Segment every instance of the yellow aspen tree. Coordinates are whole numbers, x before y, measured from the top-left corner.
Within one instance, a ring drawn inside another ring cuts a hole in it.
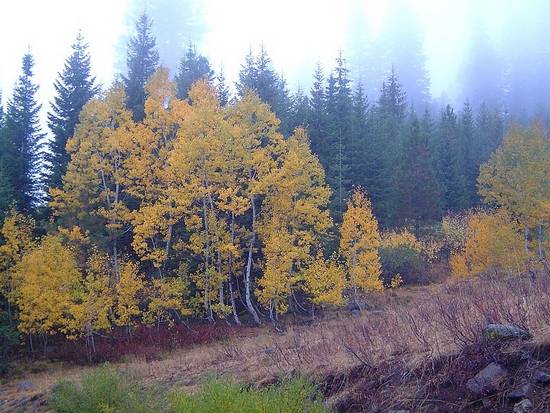
[[[494,212],[479,212],[469,217],[466,233],[466,238],[463,249],[452,254],[450,260],[451,270],[454,277],[461,277],[493,273],[497,274],[504,273],[508,275],[521,274],[527,269],[531,253],[525,252],[521,234],[515,227],[509,214],[504,209]]]
[[[143,315],[143,319],[146,323],[151,325],[156,323],[158,327],[161,322],[165,321],[172,325],[174,318],[173,316],[175,311],[182,316],[190,315],[191,313],[184,300],[184,292],[187,288],[184,278],[178,277],[169,277],[171,278],[153,279],[148,287],[148,295],[149,300],[147,309]]]
[[[75,255],[70,249],[64,246],[60,237],[53,235],[45,236],[37,247],[27,252],[15,266],[14,277],[14,288],[16,303],[19,310],[19,320],[18,329],[25,334],[53,334],[59,332],[71,335],[75,326],[74,315],[77,311],[78,300],[82,295],[82,273],[78,267]]]
[[[259,231],[264,247],[265,268],[263,276],[258,281],[259,289],[257,293],[260,302],[269,307],[273,319],[277,312],[286,312],[295,289],[299,287],[302,271],[310,261],[313,247],[318,245],[321,237],[332,225],[327,207],[330,196],[330,189],[326,186],[324,172],[316,156],[312,154],[305,131],[300,128],[286,142],[282,152],[277,159],[277,164],[258,186],[264,195]]]
[[[196,276],[203,279],[197,280],[204,297],[204,309],[209,320],[214,321],[214,308],[224,309],[222,265],[219,234],[230,232],[226,230],[220,232],[219,228],[225,221],[220,219],[216,205],[217,195],[223,180],[221,147],[223,141],[229,137],[227,124],[224,119],[224,111],[218,103],[215,91],[206,81],[197,81],[189,91],[189,100],[192,102],[178,131],[170,159],[170,175],[175,179],[172,193],[175,204],[188,209],[186,227],[191,233],[189,249],[201,257],[202,262]],[[215,300],[218,305],[213,306]]]
[[[345,258],[349,279],[349,284],[352,289],[355,301],[357,304],[357,289],[364,291],[380,290],[384,287],[380,279],[381,267],[378,249],[380,245],[380,235],[378,229],[378,223],[372,212],[371,204],[367,197],[360,188],[356,188],[347,204],[347,208],[344,214],[340,232],[340,254]]]
[[[108,257],[94,249],[91,254],[85,267],[83,277],[81,281],[82,286],[80,294],[77,298],[77,302],[73,307],[73,318],[69,324],[67,333],[70,338],[85,337],[86,346],[88,354],[88,359],[91,360],[91,353],[95,351],[95,345],[94,334],[100,331],[110,330],[111,326],[111,321],[109,317],[112,309],[114,300],[113,291],[110,285],[110,267],[108,264]]]
[[[105,229],[108,234],[107,241],[110,247],[113,263],[114,284],[119,280],[119,261],[118,240],[121,235],[128,230],[129,211],[123,200],[123,188],[124,175],[123,165],[126,155],[123,142],[133,124],[131,114],[125,107],[125,96],[121,85],[114,85],[103,98],[94,99],[85,106],[80,116],[80,123],[75,132],[75,136],[68,141],[67,149],[71,156],[63,182],[63,188],[51,190],[52,199],[50,206],[60,225],[65,226],[77,225],[86,230],[93,236]]]
[[[320,250],[314,259],[303,272],[303,279],[305,283],[305,291],[312,296],[312,302],[317,305],[340,306],[343,304],[343,294],[346,287],[346,280],[344,268],[340,264],[336,256],[326,259]]]
[[[4,243],[0,247],[0,293],[6,297],[8,302],[8,313],[11,319],[11,304],[13,301],[12,293],[13,289],[13,281],[12,277],[14,267],[22,258],[25,253],[36,246],[33,233],[36,225],[32,218],[20,213],[13,208],[5,218],[1,232]]]
[[[522,224],[524,235],[524,248],[527,254],[530,248],[529,241],[533,230],[538,234],[532,238],[538,238],[538,251],[539,259],[545,264],[546,270],[550,275],[550,267],[545,256],[544,243],[544,232],[548,227],[550,220],[550,141],[545,130],[540,125],[535,125],[529,128],[522,128],[518,126],[512,127],[505,137],[502,144],[481,168],[478,180],[479,193],[488,204],[504,208],[511,214],[512,218],[516,219]]]
[[[278,130],[280,122],[266,104],[264,104],[256,94],[248,93],[239,101],[228,109],[228,119],[231,129],[231,141],[234,166],[239,165],[235,171],[238,181],[238,194],[241,200],[247,199],[246,208],[239,204],[238,209],[247,219],[245,225],[248,235],[244,243],[245,257],[243,261],[244,286],[245,302],[247,309],[257,324],[261,323],[260,319],[252,301],[252,296],[254,281],[252,272],[255,253],[258,247],[258,231],[260,212],[260,203],[262,196],[262,182],[271,172],[276,165],[275,159],[282,153],[284,146],[284,138]]]
[[[121,274],[119,283],[115,286],[115,302],[114,306],[115,322],[118,326],[125,326],[129,335],[132,326],[135,325],[141,314],[140,303],[142,294],[144,294],[145,284],[143,279],[139,272],[138,264],[129,261],[125,261],[122,266]]]
[[[145,103],[145,117],[143,122],[136,124],[124,137],[123,145],[128,155],[124,161],[124,168],[126,191],[139,201],[139,206],[131,215],[133,227],[133,248],[143,261],[151,261],[159,276],[163,278],[174,242],[173,226],[182,218],[182,208],[177,208],[171,195],[172,180],[168,169],[168,161],[173,148],[174,139],[182,121],[182,117],[188,110],[188,104],[176,99],[175,87],[166,68],[159,68],[146,85],[148,97]]]

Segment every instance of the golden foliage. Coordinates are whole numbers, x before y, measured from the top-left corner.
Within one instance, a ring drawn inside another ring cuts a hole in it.
[[[378,223],[373,215],[370,202],[361,189],[357,188],[348,202],[346,211],[343,218],[340,237],[340,253],[345,259],[349,277],[349,283],[355,292],[357,288],[364,291],[379,290],[384,287],[380,278],[381,272],[380,258],[378,252],[380,245],[380,235],[378,231]]]
[[[460,277],[490,273],[520,274],[526,269],[530,256],[525,252],[521,234],[514,225],[509,215],[503,209],[496,212],[479,212],[471,216],[468,221],[466,240],[463,251],[452,253],[450,261],[453,276]]]
[[[343,304],[343,295],[346,285],[345,269],[341,266],[336,257],[332,257],[329,259],[325,259],[322,253],[319,251],[316,257],[303,272],[302,276],[305,283],[305,291],[312,296],[312,300],[315,304],[322,305],[326,305],[339,306]]]

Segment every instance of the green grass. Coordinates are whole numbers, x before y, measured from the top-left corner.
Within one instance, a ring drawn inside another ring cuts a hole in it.
[[[317,413],[328,412],[323,403],[314,385],[302,378],[296,378],[261,389],[247,389],[238,382],[213,378],[206,381],[197,393],[187,394],[179,390],[164,390],[148,387],[130,375],[118,372],[108,366],[103,366],[84,376],[80,385],[67,381],[60,382],[54,389],[48,406],[56,413],[139,413],[143,412],[174,413],[257,413]]]
[[[213,379],[205,383],[198,393],[190,395],[179,392],[174,393],[171,397],[171,407],[173,413],[208,413],[212,412],[237,413],[245,412],[256,413],[300,413],[304,412],[313,413],[329,412],[317,396],[317,392],[314,386],[304,379],[296,378],[279,384],[262,389],[254,389],[244,390],[238,382],[224,381]]]
[[[54,412],[61,413],[138,413],[162,412],[163,396],[151,389],[145,389],[139,381],[130,375],[118,372],[107,366],[96,369],[83,377],[80,385],[67,381],[62,381],[56,385],[48,405]]]

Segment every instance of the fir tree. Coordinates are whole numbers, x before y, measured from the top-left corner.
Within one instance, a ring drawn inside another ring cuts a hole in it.
[[[224,75],[223,67],[221,67],[219,72],[216,78],[216,87],[217,97],[219,102],[221,106],[225,106],[230,102],[231,94],[229,88],[226,82],[225,73]]]
[[[372,150],[376,159],[372,166],[374,175],[370,180],[371,185],[367,190],[372,199],[375,212],[382,226],[391,225],[396,218],[396,209],[398,201],[398,174],[399,168],[395,168],[399,163],[403,142],[403,132],[406,115],[407,98],[394,69],[383,83],[375,112],[375,118],[373,123],[375,139]]]
[[[309,113],[310,111],[309,100],[307,96],[300,87],[298,89],[292,98],[292,105],[290,109],[290,130],[292,131],[298,127],[302,127],[309,128]]]
[[[399,217],[401,222],[406,224],[410,223],[414,226],[416,235],[419,236],[419,228],[421,223],[440,218],[441,209],[438,186],[435,178],[429,149],[428,136],[414,112],[413,111],[404,146],[403,154],[400,164],[399,189]]]
[[[352,129],[351,136],[351,163],[350,161],[352,175],[351,179],[354,186],[360,186],[365,187],[366,183],[364,178],[364,174],[367,168],[365,162],[367,158],[366,153],[366,143],[369,138],[368,118],[369,106],[368,100],[361,83],[359,83],[354,92],[353,97],[353,101],[351,125]]]
[[[258,94],[261,100],[269,105],[281,122],[281,130],[287,137],[290,131],[289,109],[291,102],[285,79],[277,74],[273,69],[271,59],[262,44],[258,56],[254,57],[252,50],[249,51],[239,73],[239,80],[236,85],[237,91],[239,96],[244,96],[247,91],[252,91]]]
[[[464,185],[463,176],[460,170],[459,146],[458,137],[459,133],[458,126],[457,117],[452,107],[448,104],[442,113],[438,128],[436,142],[436,173],[443,199],[444,209],[454,211],[461,209],[465,203],[464,196]]]
[[[158,67],[159,57],[156,47],[156,41],[151,31],[152,27],[152,23],[147,14],[143,13],[136,23],[136,32],[135,36],[131,38],[128,44],[127,60],[128,76],[123,78],[125,87],[126,97],[126,104],[133,114],[134,120],[141,121],[144,116],[144,105],[146,98],[145,86],[148,80]]]
[[[12,98],[8,102],[5,120],[2,150],[4,162],[3,169],[3,174],[7,176],[15,193],[15,202],[20,210],[29,212],[40,203],[40,183],[38,177],[41,159],[41,141],[44,137],[40,130],[39,121],[39,114],[41,107],[36,101],[36,94],[39,87],[33,83],[33,74],[34,60],[31,54],[27,53],[22,58],[22,73],[19,77],[14,90]]]
[[[88,45],[79,33],[72,47],[72,53],[66,61],[63,71],[54,84],[57,95],[52,104],[52,109],[48,116],[48,125],[54,137],[48,144],[49,151],[46,155],[46,159],[49,163],[50,171],[47,181],[48,186],[52,188],[60,187],[62,178],[65,173],[69,157],[66,148],[67,140],[73,136],[80,112],[85,104],[99,91],[99,87],[95,85],[95,77],[91,76],[90,57],[88,51]]]
[[[474,126],[473,113],[470,104],[466,101],[460,116],[460,140],[459,144],[460,168],[464,178],[464,205],[467,209],[478,202],[477,193],[477,177],[479,170],[479,166],[475,164],[473,143],[474,135]]]
[[[310,91],[308,121],[312,152],[319,156],[324,167],[324,160],[321,156],[321,150],[326,130],[326,109],[324,82],[324,76],[320,64],[317,65],[314,75],[314,80],[312,88]]]
[[[214,73],[207,58],[196,52],[196,46],[190,43],[185,55],[181,60],[175,80],[176,82],[177,95],[179,99],[185,99],[192,84],[199,79],[205,79],[209,82],[214,81]]]

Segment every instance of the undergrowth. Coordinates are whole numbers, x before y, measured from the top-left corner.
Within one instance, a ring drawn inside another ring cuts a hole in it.
[[[299,413],[303,412],[314,413],[329,412],[324,406],[314,385],[302,378],[295,378],[262,389],[248,388],[235,381],[212,378],[206,381],[196,393],[188,394],[176,389],[169,390],[146,386],[139,380],[130,374],[117,371],[106,365],[84,376],[80,384],[68,381],[63,381],[57,384],[52,393],[48,406],[56,413],[144,413],[148,412],[171,413],[238,413],[242,412],[261,413]]]

